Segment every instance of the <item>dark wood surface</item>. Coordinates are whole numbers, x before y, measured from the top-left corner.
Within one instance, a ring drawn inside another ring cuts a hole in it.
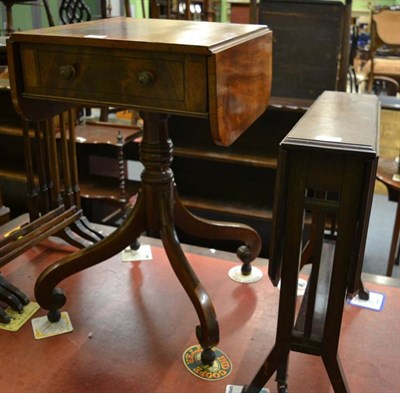
[[[35,341],[30,321],[15,333],[0,330],[0,342],[4,355],[1,362],[0,379],[3,393],[27,392],[38,393],[80,392],[119,393],[176,393],[177,389],[183,393],[223,393],[227,384],[243,385],[248,382],[274,342],[279,291],[267,280],[267,267],[262,259],[255,261],[265,275],[257,284],[248,285],[235,283],[228,278],[228,270],[236,264],[234,255],[217,251],[212,255],[209,249],[185,248],[192,265],[213,297],[221,326],[221,341],[218,347],[227,354],[233,363],[232,374],[224,380],[210,383],[192,376],[185,368],[182,361],[183,351],[197,342],[192,327],[194,321],[191,306],[170,267],[165,253],[158,242],[153,240],[152,247],[153,260],[134,263],[122,263],[119,254],[102,264],[65,281],[65,289],[70,296],[65,310],[69,313],[74,329],[72,333]],[[365,282],[368,289],[385,293],[386,299],[383,312],[376,312],[345,304],[339,353],[353,393],[396,392],[400,386],[398,367],[400,356],[397,345],[400,339],[400,288]],[[1,270],[5,277],[25,291],[34,302],[33,287],[40,272],[51,263],[73,252],[73,247],[48,241],[30,250]],[[318,357],[294,353],[290,357],[289,383],[294,393],[331,393],[332,389],[321,361]],[[274,380],[266,384],[274,393],[276,388]],[[34,317],[46,315],[41,309]]]

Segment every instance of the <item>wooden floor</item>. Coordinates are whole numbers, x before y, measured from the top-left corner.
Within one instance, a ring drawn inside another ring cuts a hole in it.
[[[0,330],[0,392],[5,393],[71,393],[75,392],[120,393],[224,393],[227,384],[242,385],[249,382],[274,344],[279,291],[268,280],[265,266],[261,266],[265,276],[256,284],[238,284],[228,278],[228,270],[238,263],[233,255],[230,261],[206,250],[204,255],[188,253],[188,258],[213,300],[220,323],[221,340],[218,346],[232,360],[233,368],[230,377],[218,382],[206,382],[190,374],[183,365],[182,356],[185,349],[196,343],[195,328],[198,322],[194,309],[173,273],[162,248],[152,245],[153,260],[122,264],[120,255],[64,281],[61,285],[67,296],[67,304],[63,309],[69,313],[74,329],[71,333],[41,340],[34,340],[30,321],[15,333]],[[366,282],[366,288],[386,293],[386,303],[382,313],[346,305],[340,345],[340,355],[352,393],[399,392],[400,388],[399,366],[400,362],[400,288]],[[2,272],[13,284],[19,286],[33,299],[33,287],[38,274],[52,262],[70,253],[74,248],[47,242],[37,246],[5,267]],[[301,354],[291,353],[289,370],[289,388],[291,393],[323,393],[332,391],[320,358]],[[275,383],[271,381],[267,386],[276,391]],[[43,309],[34,316],[46,315]]]

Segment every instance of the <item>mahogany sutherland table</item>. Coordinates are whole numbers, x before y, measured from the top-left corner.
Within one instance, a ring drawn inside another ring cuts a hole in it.
[[[271,54],[272,32],[265,26],[148,19],[137,19],[120,17],[77,24],[13,33],[7,44],[11,86],[14,104],[21,115],[30,120],[46,119],[75,105],[133,107],[143,112],[144,128],[140,152],[141,160],[145,168],[141,176],[142,184],[135,207],[121,227],[108,237],[49,266],[39,277],[35,289],[36,301],[49,312],[49,320],[56,321],[60,318],[60,309],[67,301],[61,289],[55,287],[65,278],[110,258],[134,242],[145,230],[158,231],[172,267],[194,306],[200,321],[196,334],[202,349],[202,362],[211,365],[215,356],[212,348],[219,342],[219,327],[211,300],[186,259],[176,235],[175,224],[185,231],[203,238],[242,240],[246,244],[238,249],[238,256],[243,261],[242,272],[247,275],[251,269],[250,262],[259,254],[261,243],[258,234],[248,226],[207,221],[194,216],[184,208],[179,199],[170,167],[173,150],[167,127],[168,113],[208,118],[213,139],[217,144],[230,145],[264,112],[268,103],[271,83]]]
[[[373,194],[378,157],[379,100],[376,96],[355,94],[333,91],[326,91],[321,94],[303,117],[282,141],[279,150],[277,183],[275,189],[273,234],[268,273],[273,284],[281,286],[275,344],[249,385],[243,388],[242,393],[258,393],[276,371],[279,393],[287,392],[287,370],[289,353],[294,351],[321,357],[335,393],[349,393],[350,389],[338,355],[338,350],[342,319],[346,299],[357,295],[365,301],[369,296],[361,281],[361,273]],[[297,307],[297,291],[300,268],[307,263],[312,264],[306,290],[301,305]],[[306,242],[303,235],[305,212],[311,215],[310,233]],[[335,222],[333,231],[328,235],[325,224],[333,218]],[[329,242],[331,252],[325,251]],[[306,392],[308,381],[303,385]]]

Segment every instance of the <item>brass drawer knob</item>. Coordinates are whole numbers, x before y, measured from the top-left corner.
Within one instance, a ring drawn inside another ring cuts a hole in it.
[[[59,69],[59,74],[60,78],[65,80],[73,78],[75,74],[75,70],[73,66],[71,65],[61,65]]]
[[[154,79],[154,78],[153,74],[149,71],[142,71],[137,74],[137,81],[139,85],[139,86],[144,87],[149,86],[153,83]]]

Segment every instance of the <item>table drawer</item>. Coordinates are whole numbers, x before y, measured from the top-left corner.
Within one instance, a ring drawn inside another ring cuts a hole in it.
[[[28,96],[76,102],[140,108],[179,113],[184,112],[206,114],[208,110],[207,105],[207,82],[206,57],[197,55],[160,53],[147,51],[117,50],[48,45],[21,44],[21,56],[24,79],[24,95]]]

